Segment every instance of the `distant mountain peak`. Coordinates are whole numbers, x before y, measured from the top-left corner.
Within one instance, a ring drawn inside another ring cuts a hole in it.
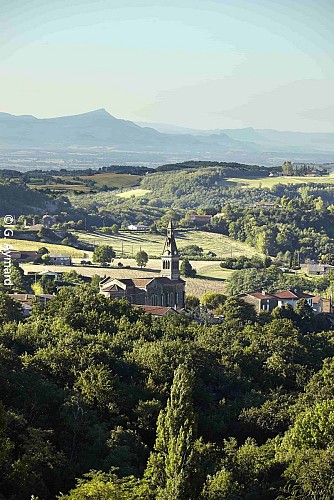
[[[99,109],[91,111],[92,112],[83,113],[85,114],[98,115],[104,115],[113,116],[104,108],[99,108]]]

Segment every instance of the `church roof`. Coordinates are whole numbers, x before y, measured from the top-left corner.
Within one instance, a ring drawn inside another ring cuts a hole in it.
[[[140,288],[142,287],[146,287],[148,283],[149,283],[156,278],[153,277],[149,277],[151,278],[136,278],[132,279],[133,285]]]
[[[136,278],[131,279],[125,278],[118,279],[111,277],[103,279],[100,283],[100,289],[104,291],[119,290],[124,290],[129,287],[144,288],[152,281],[157,281],[166,286],[167,285],[173,286],[177,283],[184,283],[183,279],[172,280],[166,277],[156,276],[158,277]]]
[[[173,226],[172,221],[170,221],[167,230],[167,234],[163,250],[163,255],[178,255],[178,251],[175,239]]]

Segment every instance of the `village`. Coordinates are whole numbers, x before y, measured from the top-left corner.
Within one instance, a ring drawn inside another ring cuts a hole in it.
[[[145,269],[132,270],[132,277],[123,278],[119,276],[119,270],[123,266],[121,258],[116,268],[103,268],[105,275],[98,283],[100,293],[112,299],[125,299],[130,302],[133,307],[140,307],[147,313],[153,316],[163,316],[167,314],[177,314],[184,313],[192,315],[198,321],[202,321],[198,307],[195,314],[191,307],[187,306],[186,286],[187,278],[181,278],[180,269],[180,256],[177,245],[175,233],[172,222],[170,221],[160,259],[161,267],[160,271],[145,277]],[[43,270],[27,271],[27,277],[30,281],[30,288],[24,293],[14,292],[9,295],[21,304],[25,318],[29,316],[35,303],[43,307],[64,287],[72,287],[80,283],[90,283],[95,272],[93,265],[91,275],[81,275],[75,271],[77,265],[88,262],[74,259],[67,255],[48,253],[47,249],[42,247],[39,251],[17,250],[11,249],[9,253],[12,262],[19,266],[32,262],[45,268]],[[239,294],[237,298],[253,306],[256,314],[264,312],[271,313],[276,308],[290,307],[295,310],[298,302],[302,300],[306,302],[314,315],[325,315],[334,321],[332,317],[334,310],[331,298],[314,295],[295,289],[278,290],[273,293],[269,293],[262,289]],[[301,268],[308,276],[324,276],[334,270],[333,265],[311,261],[306,264],[302,264]],[[202,306],[209,315],[205,316],[205,322],[218,323],[224,321],[224,316],[209,308]],[[40,231],[43,227],[50,228],[53,222],[52,217],[44,214],[41,225],[31,227],[35,231]],[[194,215],[193,220],[198,220],[199,225],[208,221],[211,216],[203,215]],[[39,291],[35,284],[40,282],[47,283],[46,289],[52,288],[52,293],[43,293],[42,287]],[[127,229],[134,231],[143,231],[148,229],[142,225],[133,225]],[[3,252],[0,256],[0,262],[5,260],[6,256]],[[208,290],[210,293],[210,282],[207,281]],[[61,268],[69,268],[69,271],[62,271]],[[199,307],[201,297],[197,297]]]

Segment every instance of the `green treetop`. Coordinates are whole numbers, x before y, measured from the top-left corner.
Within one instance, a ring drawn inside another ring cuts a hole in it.
[[[194,380],[193,373],[184,365],[180,365],[175,371],[170,396],[165,410],[161,410],[158,419],[156,440],[154,450],[150,456],[145,475],[156,491],[156,498],[167,500],[189,500],[193,498],[193,476],[196,472],[194,465],[195,456],[194,447],[196,431],[195,419],[192,402],[192,392]]]

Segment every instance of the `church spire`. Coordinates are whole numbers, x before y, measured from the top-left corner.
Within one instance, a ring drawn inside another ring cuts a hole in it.
[[[173,225],[172,220],[169,223],[167,230],[167,234],[161,258],[161,263],[162,267],[161,272],[161,276],[167,277],[173,280],[180,278],[179,263],[179,256],[175,238]]]

